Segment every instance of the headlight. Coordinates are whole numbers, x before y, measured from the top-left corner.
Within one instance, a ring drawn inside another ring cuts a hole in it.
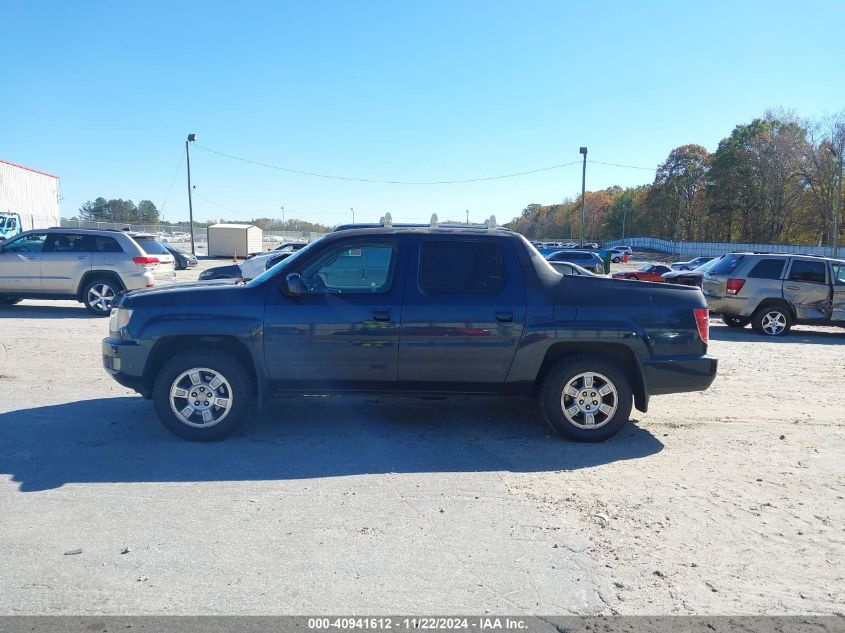
[[[110,332],[118,332],[127,326],[130,320],[133,311],[131,309],[121,308],[113,308],[110,313],[109,328]]]

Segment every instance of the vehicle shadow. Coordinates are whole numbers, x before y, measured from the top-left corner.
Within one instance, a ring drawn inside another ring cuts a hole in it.
[[[845,345],[845,329],[836,330],[832,328],[820,329],[808,329],[812,326],[798,326],[793,328],[787,336],[775,338],[758,334],[749,325],[741,329],[729,327],[711,320],[710,327],[710,339],[718,341],[752,342],[761,343],[792,344]]]
[[[21,304],[0,306],[0,319],[9,318],[53,319],[70,318],[102,318],[89,313],[81,303],[77,306],[57,305],[49,305],[29,304],[23,301]]]
[[[601,444],[580,444],[563,441],[546,430],[532,401],[454,398],[447,401],[354,396],[294,398],[276,401],[269,410],[255,416],[234,436],[217,443],[190,443],[172,436],[159,423],[150,403],[138,397],[106,398],[18,410],[0,414],[0,473],[10,474],[22,492],[52,489],[67,483],[227,481],[300,479],[383,473],[464,472],[506,471],[533,472],[577,469],[653,455],[661,451],[664,445],[647,431],[630,422],[617,436]]]

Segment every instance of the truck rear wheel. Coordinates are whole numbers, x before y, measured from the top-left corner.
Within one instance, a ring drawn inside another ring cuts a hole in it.
[[[242,363],[230,355],[216,351],[190,350],[179,354],[166,363],[156,377],[153,389],[153,401],[158,416],[164,427],[181,438],[192,441],[218,441],[230,434],[246,419],[254,400],[254,386],[252,378]]]
[[[632,405],[632,391],[629,378],[612,363],[599,356],[580,355],[564,359],[550,369],[543,379],[539,397],[540,408],[546,422],[559,434],[571,440],[585,442],[601,442],[615,435],[628,421]]]

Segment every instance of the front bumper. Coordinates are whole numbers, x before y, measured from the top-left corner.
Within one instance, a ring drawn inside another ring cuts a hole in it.
[[[644,362],[644,376],[647,391],[652,395],[698,391],[706,390],[716,379],[718,360],[707,355],[691,357],[655,357]]]
[[[102,353],[104,369],[109,373],[116,382],[139,393],[146,398],[150,397],[150,388],[144,384],[143,373],[149,351],[146,347],[134,341],[127,341],[111,338],[107,338],[102,341]]]

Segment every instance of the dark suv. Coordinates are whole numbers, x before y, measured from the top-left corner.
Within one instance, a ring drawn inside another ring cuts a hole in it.
[[[822,257],[771,253],[732,253],[723,257],[703,274],[702,289],[711,310],[722,314],[722,319],[728,326],[741,328],[749,324],[760,334],[777,337],[788,334],[793,324],[845,325],[845,261]]]
[[[161,422],[174,433],[189,440],[215,440],[235,430],[254,406],[279,393],[305,394],[373,391],[409,394],[454,393],[538,397],[545,420],[556,431],[574,440],[601,441],[617,433],[628,419],[632,403],[645,412],[650,395],[707,389],[716,375],[716,360],[707,356],[708,310],[697,288],[636,283],[589,276],[562,276],[520,235],[503,229],[434,226],[393,227],[388,224],[375,228],[347,228],[325,236],[249,282],[211,281],[125,293],[115,301],[108,338],[102,344],[104,367],[119,382],[152,399]]]

